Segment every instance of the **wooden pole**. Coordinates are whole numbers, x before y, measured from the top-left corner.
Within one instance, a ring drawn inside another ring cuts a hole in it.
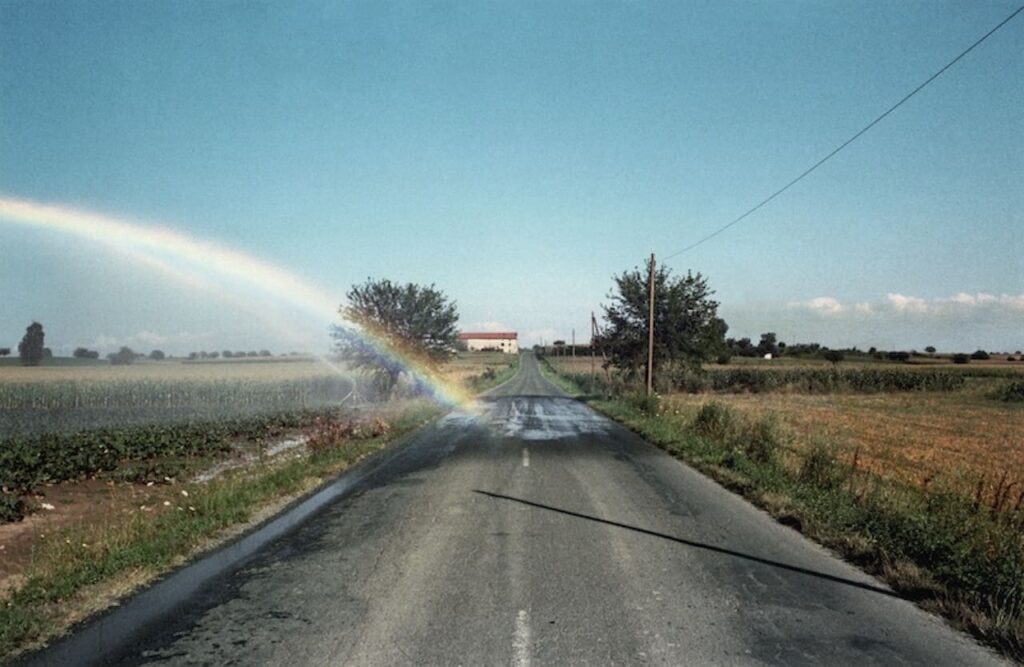
[[[573,328],[571,332],[571,338],[572,350],[571,355],[574,362],[575,359],[575,329]]]
[[[595,342],[596,338],[596,319],[592,310],[591,317],[591,334],[590,347],[591,371],[590,393],[594,394],[594,387],[596,376]]]
[[[653,390],[653,362],[654,340],[654,325],[655,271],[656,264],[655,260],[655,256],[652,252],[650,259],[649,278],[649,307],[648,330],[648,353],[647,366],[646,393],[649,397]]]

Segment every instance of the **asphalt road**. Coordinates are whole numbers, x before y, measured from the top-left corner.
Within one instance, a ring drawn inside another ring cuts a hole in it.
[[[173,615],[125,646],[108,646],[104,664],[216,665],[567,664],[873,664],[960,665],[996,663],[991,653],[887,591],[884,587],[614,423],[564,395],[542,377],[532,356],[524,356],[519,375],[484,398],[476,409],[454,412],[415,435],[401,451],[349,493],[255,555],[244,567],[206,587]]]

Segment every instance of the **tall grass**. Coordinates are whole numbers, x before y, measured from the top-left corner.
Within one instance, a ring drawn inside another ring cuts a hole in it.
[[[1024,661],[1024,490],[1009,470],[996,480],[934,479],[919,486],[880,477],[858,467],[858,450],[851,452],[825,440],[802,441],[781,428],[771,412],[754,419],[719,402],[708,401],[692,416],[664,410],[644,410],[629,394],[615,393],[612,385],[604,381],[600,386],[607,398],[592,400],[594,406],[772,513],[777,518],[836,550],[865,569],[886,579],[898,592],[947,618],[1016,661]],[[589,376],[576,376],[578,393],[588,388]]]
[[[855,457],[826,441],[793,444],[794,436],[783,431],[770,413],[753,420],[713,400],[702,407],[692,419],[641,411],[624,399],[599,402],[597,407],[759,504],[816,539],[840,551],[870,571],[886,578],[894,588],[929,608],[944,613],[967,630],[1016,659],[1024,660],[1024,492],[1005,475],[999,482],[983,482],[973,491],[955,480],[933,481],[928,486],[918,487],[880,478],[858,469]]]

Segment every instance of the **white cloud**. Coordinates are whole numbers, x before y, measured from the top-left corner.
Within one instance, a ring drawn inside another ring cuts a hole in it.
[[[926,312],[929,308],[927,301],[917,297],[907,296],[897,293],[889,293],[886,298],[890,307],[899,312],[920,313]]]
[[[959,292],[950,297],[928,299],[896,293],[888,293],[883,301],[871,302],[861,302],[845,304],[833,297],[819,297],[808,300],[788,303],[788,307],[803,309],[825,316],[848,316],[853,315],[878,316],[886,313],[924,315],[936,317],[952,315],[964,316],[970,311],[986,312],[995,316],[1012,311],[1024,311],[1024,294],[1017,295],[1005,294],[997,295],[981,292],[974,294]]]
[[[817,297],[807,301],[799,302],[790,302],[789,307],[808,309],[824,315],[837,315],[847,310],[835,297]]]
[[[997,296],[992,294],[980,292],[972,295],[964,292],[961,292],[947,299],[940,299],[936,301],[967,307],[992,306],[997,307],[1008,308],[1014,310],[1024,310],[1024,294],[1018,295],[1002,294]]]

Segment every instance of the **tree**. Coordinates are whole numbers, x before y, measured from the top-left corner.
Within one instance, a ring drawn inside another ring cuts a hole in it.
[[[135,352],[128,347],[123,346],[117,353],[111,353],[107,355],[107,357],[112,365],[128,365],[133,364],[137,356]]]
[[[20,358],[23,365],[28,366],[34,366],[39,365],[44,356],[44,342],[45,334],[43,330],[43,326],[37,322],[32,322],[27,328],[24,336],[18,347]]]
[[[925,352],[929,354],[930,355],[934,355],[936,352],[936,348],[933,346],[931,346],[930,345],[925,348]]]
[[[409,357],[429,368],[434,368],[454,354],[457,337],[458,312],[455,303],[433,285],[423,286],[412,283],[401,285],[386,279],[376,280],[369,278],[363,283],[352,287],[347,294],[347,304],[339,307],[339,314],[350,325],[334,326],[332,333],[337,354],[355,367],[376,376],[387,395],[391,395],[406,365],[399,357]]]
[[[765,333],[762,333],[757,349],[758,354],[762,356],[768,354],[772,354],[773,356],[777,356],[779,350],[779,346],[777,342],[777,335],[773,332],[769,332]]]
[[[986,360],[990,359],[990,355],[985,351],[980,349],[971,354],[971,359],[980,360]]]
[[[715,358],[728,349],[725,343],[726,323],[717,316],[718,303],[710,298],[713,293],[702,274],[689,273],[684,277],[675,277],[667,267],[661,266],[654,273],[655,310],[654,321],[654,374],[675,368],[699,368],[702,363]],[[613,277],[614,285],[608,296],[612,303],[604,306],[605,331],[596,341],[609,356],[609,363],[633,378],[642,377],[647,362],[650,265],[643,269],[636,268]]]
[[[160,350],[153,350],[148,357],[152,360],[160,361],[165,359],[166,357],[165,353]]]
[[[8,348],[0,348],[0,357],[5,357],[9,355],[12,349]]]
[[[837,350],[830,350],[825,352],[823,356],[825,360],[829,361],[833,364],[837,364],[845,359],[844,355],[841,351]]]

